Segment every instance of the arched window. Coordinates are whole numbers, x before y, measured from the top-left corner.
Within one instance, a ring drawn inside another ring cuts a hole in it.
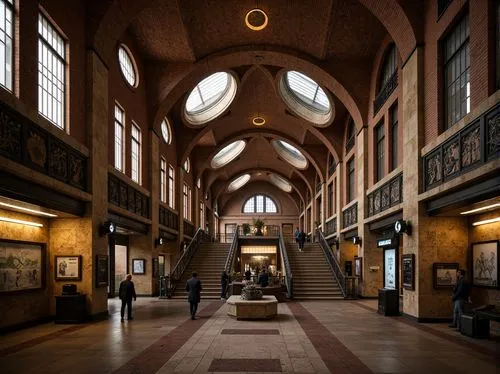
[[[272,198],[266,195],[258,194],[247,199],[243,206],[243,213],[278,213],[277,205]]]
[[[169,121],[165,118],[161,123],[161,131],[163,139],[164,140],[166,144],[171,144],[172,138],[172,133]]]
[[[129,49],[125,45],[121,44],[118,50],[118,56],[120,68],[124,78],[129,85],[134,88],[138,86],[138,76],[136,64]]]
[[[349,119],[347,126],[346,143],[346,154],[352,149],[355,143],[355,134],[356,136],[355,125],[354,120],[350,116]]]
[[[392,44],[387,51],[385,55],[383,60],[382,67],[379,78],[378,91],[379,93],[389,81],[397,69],[396,52],[396,48],[394,44]]]

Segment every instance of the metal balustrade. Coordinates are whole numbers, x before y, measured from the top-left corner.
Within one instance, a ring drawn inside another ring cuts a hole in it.
[[[285,241],[283,234],[282,228],[280,226],[279,239],[279,247],[281,256],[284,266],[284,278],[287,289],[288,297],[293,299],[293,278],[286,248]]]
[[[346,277],[342,271],[337,259],[332,253],[327,243],[321,230],[317,228],[316,232],[317,240],[324,253],[332,272],[336,279],[339,285],[341,291],[344,298],[349,297],[351,295],[346,296]]]
[[[238,240],[239,234],[238,236],[239,231],[237,226],[237,229],[235,233],[230,235],[234,235],[233,236],[231,244],[226,261],[224,269],[225,269],[227,274],[231,274],[234,267],[235,256],[238,249]]]

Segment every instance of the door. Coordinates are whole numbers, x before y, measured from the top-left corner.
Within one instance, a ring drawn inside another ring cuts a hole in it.
[[[115,236],[111,235],[109,239],[109,266],[108,297],[112,298],[118,295],[120,282],[125,279],[128,272],[128,253],[129,241],[127,236],[116,234]]]

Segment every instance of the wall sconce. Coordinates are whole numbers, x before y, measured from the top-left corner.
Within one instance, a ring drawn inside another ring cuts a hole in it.
[[[14,219],[2,216],[1,218],[0,216],[0,221],[24,225],[38,227],[43,227],[43,224],[30,221],[20,220],[18,219]]]
[[[401,220],[397,220],[394,225],[394,230],[396,234],[406,233],[407,235],[411,235],[411,225],[409,221]]]
[[[114,234],[116,231],[116,227],[114,223],[110,221],[108,221],[106,222],[100,226],[100,235],[103,236],[107,235],[108,234]]]
[[[352,243],[356,245],[361,245],[361,237],[357,236],[353,236],[355,237],[352,237]]]
[[[161,246],[166,242],[164,238],[160,236],[161,237],[158,237],[155,241],[155,245],[156,247]]]

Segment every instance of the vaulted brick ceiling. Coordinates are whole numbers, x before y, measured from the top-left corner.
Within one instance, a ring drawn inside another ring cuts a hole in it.
[[[158,102],[151,103],[152,110],[162,107],[162,92],[169,91],[174,100],[167,108],[177,134],[182,134],[179,144],[179,162],[189,155],[193,164],[195,177],[203,176],[216,196],[224,192],[228,182],[246,170],[260,170],[275,171],[290,180],[297,189],[296,198],[305,198],[305,189],[314,187],[316,173],[326,174],[327,153],[334,153],[337,160],[341,159],[341,145],[348,112],[337,96],[339,92],[330,92],[335,108],[335,121],[327,128],[315,128],[307,121],[291,114],[277,92],[277,74],[283,69],[301,69],[292,62],[275,64],[272,58],[259,56],[257,52],[248,61],[237,58],[238,51],[283,51],[291,56],[296,55],[320,69],[315,78],[324,88],[328,77],[325,71],[342,76],[344,89],[356,100],[367,102],[373,58],[387,32],[380,22],[357,0],[324,0],[306,1],[274,0],[266,2],[257,2],[249,0],[230,1],[210,0],[153,0],[138,14],[128,30],[148,64],[148,90],[152,99],[158,95]],[[206,61],[201,73],[196,73],[202,77],[219,70],[217,55],[231,50],[233,54],[223,63],[240,79],[238,93],[228,112],[199,129],[191,129],[183,122],[182,113],[186,96],[200,78],[194,76],[191,72],[200,61]],[[298,171],[279,158],[270,145],[270,138],[287,139],[315,159],[316,165],[310,162],[307,170]],[[223,146],[237,138],[247,139],[248,146],[238,159],[219,170],[212,170],[209,165],[210,157]],[[244,25],[245,12],[256,7],[263,9],[269,15],[269,26],[262,31],[252,31]],[[258,114],[266,119],[266,125],[260,128],[251,125],[251,119]]]

